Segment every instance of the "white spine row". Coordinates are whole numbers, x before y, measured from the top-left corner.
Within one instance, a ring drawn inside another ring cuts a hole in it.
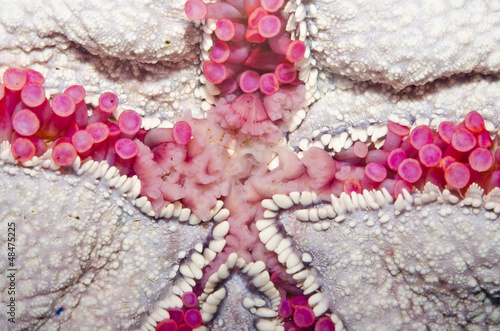
[[[305,261],[311,261],[310,256],[299,256],[292,248],[292,241],[281,234],[276,224],[276,218],[281,210],[286,210],[303,201],[304,204],[319,203],[320,199],[317,195],[310,192],[306,192],[302,195],[298,192],[294,192],[289,195],[283,194],[274,194],[271,199],[265,199],[260,203],[264,209],[264,218],[256,222],[256,226],[259,233],[259,239],[265,246],[267,250],[275,252],[278,257],[278,261],[286,267],[286,273],[292,275],[292,277],[298,281],[298,287],[302,289],[305,295],[312,295],[309,300],[309,304],[313,309],[316,316],[321,316],[329,309],[329,302],[327,298],[322,296],[321,292],[317,292],[320,286],[315,277],[315,271],[306,267]]]
[[[328,311],[329,305],[328,301],[319,290],[320,286],[316,279],[316,272],[312,269],[307,268],[304,263],[313,262],[310,254],[305,253],[300,256],[292,250],[292,241],[281,234],[275,224],[279,211],[289,209],[296,205],[304,207],[322,202],[314,192],[293,192],[288,195],[284,194],[274,194],[271,199],[265,199],[260,203],[265,210],[263,219],[259,220],[256,224],[261,242],[266,245],[266,249],[273,251],[278,255],[278,260],[287,268],[286,272],[299,282],[298,286],[303,290],[305,295],[312,295],[309,300],[309,304],[313,309],[317,317]],[[337,222],[343,221],[347,213],[362,209],[371,210],[383,209],[386,205],[394,203],[395,214],[398,214],[405,210],[411,210],[412,206],[437,201],[455,204],[460,200],[447,189],[441,193],[435,185],[428,183],[422,193],[417,192],[415,199],[407,190],[394,201],[391,195],[384,188],[380,191],[365,191],[361,194],[355,194],[351,197],[344,193],[339,197],[331,196],[331,204],[319,208],[301,209],[297,210],[297,218],[302,221],[310,221],[314,223],[313,227],[317,230],[324,230],[324,222],[328,223],[328,227],[332,218]],[[477,185],[473,185],[467,192],[465,198],[462,202],[463,205],[480,206],[478,202],[483,192]],[[500,212],[500,189],[496,189],[488,195],[488,208],[492,210],[496,209]],[[382,210],[378,215],[381,223],[387,222],[391,218]],[[322,219],[328,219],[328,221],[318,222]]]
[[[304,295],[311,295],[308,302],[317,317],[326,313],[329,308],[329,300],[319,291],[320,285],[316,278],[317,273],[314,269],[306,267],[305,263],[313,262],[310,254],[306,253],[299,256],[292,248],[292,241],[281,234],[275,224],[278,213],[282,210],[287,210],[298,204],[305,206],[315,203],[320,203],[321,201],[315,192],[292,192],[290,195],[280,194],[273,195],[272,199],[265,199],[260,203],[264,209],[264,218],[256,222],[256,226],[259,232],[259,238],[268,250],[275,252],[278,256],[278,261],[286,267],[286,272],[291,275],[298,282],[297,286],[303,290]],[[273,327],[276,328],[276,321],[262,320],[256,325],[259,330],[274,330]],[[342,322],[334,313],[329,316],[336,325],[336,329],[343,330]],[[273,302],[279,304],[280,297]],[[250,306],[249,301],[243,304]]]
[[[221,93],[217,86],[209,82],[204,75],[202,71],[203,63],[210,59],[210,51],[214,43],[212,37],[216,27],[217,20],[211,19],[205,19],[201,21],[202,33],[202,41],[200,45],[200,84],[194,91],[195,97],[196,97],[202,100],[202,110],[206,112],[215,105],[218,100],[217,96]]]
[[[300,125],[307,115],[308,107],[314,102],[320,98],[320,93],[318,90],[318,78],[320,74],[319,70],[316,66],[316,60],[312,57],[311,50],[311,44],[307,38],[311,33],[311,28],[315,24],[308,18],[314,18],[317,11],[315,6],[309,4],[305,5],[299,0],[295,1],[288,1],[283,10],[285,17],[288,16],[286,30],[291,33],[291,40],[300,40],[304,42],[306,46],[306,50],[303,59],[296,63],[295,66],[298,71],[298,76],[300,80],[304,82],[306,90],[307,107],[298,111],[293,115],[289,130],[291,132],[295,131]]]
[[[215,290],[215,288],[227,279],[233,269],[241,270],[241,274],[246,274],[250,279],[251,283],[268,299],[271,304],[271,308],[264,307],[265,301],[259,298],[252,299],[247,297],[243,299],[242,304],[246,308],[253,314],[260,318],[270,319],[267,324],[271,323],[274,330],[279,330],[281,321],[275,318],[278,316],[277,309],[280,302],[280,294],[270,279],[270,275],[263,261],[252,262],[247,264],[244,260],[235,253],[231,253],[226,262],[221,265],[218,270],[211,275],[208,279],[202,294],[200,296],[202,318],[205,323],[211,321],[218,308],[218,306],[226,294],[225,287]]]
[[[81,175],[86,174],[91,175],[97,180],[105,180],[111,189],[116,189],[127,198],[143,213],[151,217],[168,219],[172,217],[178,218],[179,222],[187,222],[191,225],[197,225],[202,221],[179,201],[168,203],[162,208],[158,214],[153,211],[151,203],[146,196],[139,197],[141,190],[141,182],[136,175],[129,177],[125,175],[120,176],[118,168],[111,166],[104,160],[100,162],[89,160],[82,164],[78,155],[71,168],[75,171],[76,175]],[[32,160],[22,163],[25,172],[31,176],[35,176],[40,168],[56,171],[61,167],[57,165],[52,158],[52,149],[48,149],[42,156],[38,157],[34,156]],[[14,159],[9,142],[3,141],[0,145],[0,165],[7,163],[16,165],[20,162]],[[213,220],[218,223],[226,219],[230,212],[226,208],[222,208],[223,202],[219,199],[216,204],[210,211],[210,216],[209,220]],[[134,213],[130,209],[128,213]],[[12,169],[16,169],[15,165]]]
[[[334,135],[327,133],[320,133],[327,131],[328,127],[325,127],[320,130],[313,131],[312,136],[315,142],[313,142],[306,138],[300,140],[298,144],[299,150],[300,148],[299,157],[305,151],[314,146],[328,151],[333,156],[337,153],[349,148],[357,141],[361,141],[369,146],[372,144],[377,148],[382,147],[387,131],[387,125],[374,124],[364,128],[350,128],[340,134]]]
[[[308,253],[299,254],[292,249],[292,242],[290,238],[286,238],[278,229],[275,223],[279,213],[283,210],[287,210],[298,205],[303,207],[320,204],[321,200],[315,192],[298,192],[296,191],[289,194],[274,194],[271,199],[263,199],[260,205],[264,208],[263,219],[257,221],[256,226],[259,233],[259,239],[265,246],[267,250],[272,251],[278,255],[279,262],[286,267],[286,272],[291,275],[298,282],[297,286],[303,290],[304,295],[311,295],[308,302],[317,317],[327,313],[329,306],[329,300],[320,290],[320,283],[317,279],[317,270],[306,266],[313,261],[312,256]],[[327,218],[329,213],[331,215],[348,210],[349,206],[344,206],[342,201],[338,200],[324,211],[319,213]],[[258,330],[273,330],[276,326],[275,321],[262,320],[257,325]],[[336,330],[344,330],[342,322],[338,316],[332,313],[329,316],[336,326]],[[377,203],[374,196],[373,204]],[[385,196],[382,194],[382,199],[386,200]],[[245,303],[250,306],[249,302]]]
[[[312,222],[315,230],[319,231],[329,229],[333,221],[339,223],[346,219],[346,214],[362,210],[367,210],[378,211],[378,217],[381,224],[387,223],[391,218],[388,212],[383,208],[387,205],[393,205],[394,209],[394,214],[398,215],[405,211],[410,211],[413,207],[437,201],[441,203],[445,203],[456,204],[460,201],[459,207],[485,208],[485,214],[486,219],[495,220],[500,212],[500,188],[496,188],[486,195],[484,195],[484,190],[475,183],[470,186],[461,201],[458,196],[452,194],[450,190],[446,189],[442,191],[432,183],[427,183],[422,191],[415,190],[413,196],[404,188],[402,194],[395,200],[384,187],[382,190],[364,190],[362,195],[352,191],[351,196],[344,192],[338,197],[331,195],[331,203],[304,209],[298,209],[296,213],[297,219],[304,222]],[[306,199],[300,203],[304,208],[311,204],[310,200]],[[366,225],[371,226],[375,224],[371,219],[367,219]],[[301,196],[310,196],[312,192],[302,192]],[[263,201],[267,206],[269,198]],[[299,192],[293,192],[289,195],[297,194]]]
[[[298,147],[301,152],[308,150],[312,145],[327,150],[333,156],[343,150],[351,147],[355,142],[360,141],[366,143],[369,147],[372,143],[376,149],[381,148],[385,141],[385,137],[388,131],[386,124],[373,124],[363,128],[356,128],[350,127],[345,131],[336,135],[328,133],[329,128],[325,127],[313,131],[312,136],[312,140],[305,138],[301,139],[298,144]],[[418,118],[412,125],[406,118],[401,118],[394,114],[389,114],[388,120],[410,128],[410,130],[420,125],[427,125],[436,130],[439,124],[436,119],[431,122],[429,118]],[[494,125],[491,121],[485,120],[485,129],[492,135],[496,135],[496,129]],[[299,157],[303,153],[299,152]]]
[[[182,299],[182,295],[187,292],[192,292],[197,280],[200,280],[203,276],[203,268],[215,259],[217,253],[220,253],[224,248],[226,244],[225,237],[229,231],[230,225],[227,219],[229,212],[226,208],[220,209],[213,218],[218,224],[213,227],[212,234],[213,239],[209,242],[208,247],[203,248],[203,244],[198,244],[194,246],[194,250],[188,259],[175,267],[173,277],[175,277],[175,273],[180,272],[181,276],[172,287],[170,295],[156,304],[156,309],[148,317],[141,330],[154,330],[157,324],[164,319],[169,317],[166,309],[173,308],[179,308],[183,306]],[[204,323],[211,321],[218,308],[218,306],[226,296],[226,289],[222,288],[214,292],[215,285],[211,287],[207,283],[204,292],[199,298],[201,309],[202,318]],[[237,257],[231,255],[226,263],[221,266],[216,274],[221,279],[225,279],[229,276],[228,265],[233,259],[232,268],[236,263]],[[184,251],[180,251],[177,258],[184,259],[187,253]],[[201,326],[198,330],[208,330],[207,326]],[[238,262],[240,264],[245,262],[240,258]],[[225,266],[225,270],[221,269]]]
[[[343,222],[346,218],[346,214],[360,210],[378,210],[379,220],[382,224],[388,222],[391,218],[384,208],[389,205],[393,205],[395,214],[398,215],[405,211],[409,211],[414,207],[433,202],[454,204],[458,204],[468,212],[468,206],[477,209],[482,207],[486,210],[484,215],[487,219],[495,220],[500,212],[500,188],[495,188],[488,194],[484,196],[484,190],[475,183],[470,186],[461,201],[458,196],[454,195],[447,189],[441,191],[435,184],[427,183],[422,191],[415,190],[414,196],[404,189],[402,194],[395,200],[386,189],[369,191],[365,189],[361,195],[354,192],[350,196],[343,192],[340,197],[331,196],[331,203],[319,206],[321,200],[315,192],[292,192],[288,194],[274,194],[271,199],[263,199],[260,204],[264,208],[263,219],[257,221],[256,226],[259,232],[259,238],[268,250],[277,253],[279,262],[286,266],[286,272],[298,281],[298,287],[302,289],[305,295],[312,295],[308,301],[316,316],[320,316],[328,310],[330,304],[320,291],[320,285],[316,278],[317,272],[312,268],[308,268],[304,265],[313,261],[312,256],[308,253],[303,253],[300,257],[292,248],[292,241],[280,233],[275,223],[280,211],[289,209],[295,206],[307,207],[313,205],[317,205],[308,209],[298,209],[295,214],[298,220],[313,223],[313,228],[319,231],[328,229],[333,222]],[[341,320],[333,313],[331,317],[337,328],[342,329]],[[270,329],[268,322],[262,322],[262,330]],[[367,226],[372,226],[376,223],[366,222]],[[248,300],[244,304],[250,306]]]

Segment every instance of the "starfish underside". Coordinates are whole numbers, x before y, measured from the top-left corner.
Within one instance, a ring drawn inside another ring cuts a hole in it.
[[[195,252],[201,252],[213,238],[214,221],[192,226],[176,217],[157,220],[140,211],[126,193],[90,171],[78,174],[72,169],[52,170],[41,167],[29,168],[3,161],[0,178],[1,269],[8,269],[7,233],[11,223],[16,223],[16,325],[10,323],[2,312],[0,325],[15,329],[136,329],[157,323],[158,314],[181,276],[179,268]],[[390,120],[435,126],[443,120],[460,121],[469,110],[478,110],[495,129],[499,126],[500,8],[496,1],[466,1],[461,4],[402,1],[374,3],[367,1],[320,2],[292,5],[292,16],[303,10],[307,16],[291,24],[300,33],[300,22],[306,22],[312,65],[315,92],[308,89],[310,105],[299,129],[286,134],[288,146],[298,153],[319,142],[324,134],[337,137],[346,129],[353,139]],[[350,330],[407,329],[498,329],[500,324],[500,226],[493,211],[485,209],[484,201],[474,207],[451,201],[438,192],[436,198],[419,205],[414,201],[399,212],[391,203],[376,210],[354,209],[342,219],[324,218],[319,229],[310,222],[299,221],[297,214],[301,208],[321,208],[329,204],[322,201],[280,209],[275,219],[278,231],[292,242],[293,251],[307,263],[331,312]],[[109,90],[118,95],[122,109],[131,108],[143,114],[145,125],[178,119],[189,109],[197,118],[206,116],[199,87],[200,46],[203,50],[203,26],[193,24],[183,15],[184,1],[153,3],[138,0],[122,3],[54,0],[44,4],[0,1],[0,72],[9,67],[31,67],[45,75],[47,91],[52,95],[75,83],[86,87],[89,104],[96,105],[98,96]],[[272,304],[255,287],[244,269],[234,265],[229,277],[217,283],[217,289],[224,287],[227,292],[208,328],[222,330],[255,329],[259,318],[241,304],[243,297],[264,299],[267,308]],[[10,281],[5,274],[0,280],[3,307],[8,303]],[[414,200],[427,193],[414,192]]]

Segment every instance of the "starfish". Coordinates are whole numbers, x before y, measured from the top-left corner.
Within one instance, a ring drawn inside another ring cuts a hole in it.
[[[118,177],[102,164],[89,162],[71,169],[56,169],[48,158],[37,165],[16,165],[7,156],[8,146],[0,146],[3,167],[0,179],[0,218],[3,228],[2,247],[6,247],[8,228],[15,228],[17,269],[14,280],[2,276],[2,304],[9,304],[9,287],[15,286],[15,324],[8,322],[9,315],[1,314],[0,325],[14,329],[152,329],[167,316],[165,308],[183,305],[179,298],[197,276],[187,267],[212,250],[214,263],[202,271],[214,285],[203,288],[202,301],[216,303],[216,310],[205,324],[210,329],[278,329],[281,322],[276,316],[276,297],[264,294],[258,277],[293,254],[308,267],[296,278],[302,291],[312,294],[309,303],[319,315],[326,313],[339,329],[427,329],[494,328],[500,325],[499,289],[500,227],[494,212],[486,208],[486,202],[496,202],[494,193],[488,201],[479,187],[468,190],[463,199],[429,185],[398,201],[376,200],[374,208],[363,208],[356,204],[347,212],[320,198],[310,188],[287,194],[261,183],[257,208],[251,218],[253,242],[269,240],[268,233],[275,231],[291,244],[286,258],[282,254],[286,247],[260,253],[271,259],[264,266],[243,253],[223,251],[227,237],[228,212],[234,213],[235,196],[219,202],[210,209],[210,222],[202,222],[178,201],[166,206],[161,213],[168,220],[156,219],[145,197],[139,198],[137,180]],[[285,9],[290,15],[287,27],[295,38],[305,40],[309,51],[299,73],[305,84],[308,107],[296,112],[282,141],[301,157],[312,147],[340,152],[359,140],[378,144],[385,134],[384,125],[389,120],[406,126],[426,124],[435,127],[444,120],[459,122],[471,110],[480,110],[491,133],[498,127],[500,52],[498,46],[499,7],[494,1],[471,1],[454,4],[437,3],[345,1],[341,2],[287,3]],[[133,109],[143,116],[143,127],[148,129],[173,122],[190,110],[195,118],[203,118],[216,100],[206,81],[200,81],[200,63],[210,46],[211,20],[194,24],[185,17],[183,1],[164,3],[136,1],[121,3],[53,1],[43,4],[2,2],[0,56],[1,73],[8,67],[30,67],[44,74],[46,91],[53,96],[74,83],[86,87],[88,103],[97,106],[99,95],[110,90],[119,97],[121,109]],[[5,269],[9,268],[8,251],[4,250],[0,262]]]

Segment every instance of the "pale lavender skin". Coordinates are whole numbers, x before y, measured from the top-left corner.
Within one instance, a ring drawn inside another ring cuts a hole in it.
[[[25,174],[22,169],[4,165],[0,180],[1,247],[6,247],[7,223],[15,221],[18,266],[16,328],[29,327],[44,329],[135,329],[141,326],[158,301],[169,294],[181,251],[190,251],[195,243],[206,241],[209,226],[190,227],[173,220],[156,222],[139,212],[115,190],[110,190],[105,183],[95,184],[91,176],[58,175],[50,170]],[[319,32],[312,40],[313,55],[324,68],[318,84],[320,98],[310,109],[302,126],[291,135],[289,143],[295,147],[302,138],[311,138],[315,129],[334,134],[352,128],[386,122],[390,113],[411,122],[431,120],[435,125],[443,120],[459,121],[468,110],[481,110],[486,119],[498,127],[500,103],[498,22],[500,15],[494,1],[464,1],[453,8],[447,2],[350,0],[328,4],[317,3],[318,19],[307,19],[317,25]],[[325,233],[308,229],[298,236],[297,230],[305,225],[297,220],[285,224],[284,229],[294,240],[294,249],[311,254],[323,291],[328,295],[331,309],[341,318],[348,329],[423,329],[498,328],[500,323],[499,295],[500,291],[500,222],[485,219],[483,209],[477,214],[464,214],[464,208],[435,203],[401,216],[395,216],[392,206],[383,209],[392,219],[382,226],[376,212],[365,213],[376,222],[372,227],[362,223],[363,213],[357,212]],[[198,83],[200,30],[183,16],[183,1],[148,4],[142,1],[106,4],[96,1],[86,6],[84,1],[51,1],[42,5],[2,0],[0,18],[0,73],[8,67],[29,66],[45,75],[48,92],[56,93],[75,83],[86,87],[89,102],[97,104],[97,96],[111,90],[119,96],[122,109],[133,109],[147,114],[160,113],[162,118],[174,119],[190,108],[197,117],[202,116],[201,101],[195,97],[194,88]],[[241,306],[241,297],[252,294],[245,276],[236,275],[225,284],[229,293],[214,322],[218,329],[232,330],[244,326],[253,329],[255,317]],[[8,282],[3,274],[0,281],[2,307],[6,305]],[[0,263],[3,269],[8,265],[6,250],[2,248]],[[0,326],[12,327],[1,313]],[[493,74],[488,76],[473,75],[470,71]],[[379,82],[385,83],[403,91],[399,92]],[[425,10],[410,10],[421,5]],[[441,25],[443,30],[430,28]],[[59,306],[65,309],[57,315]]]

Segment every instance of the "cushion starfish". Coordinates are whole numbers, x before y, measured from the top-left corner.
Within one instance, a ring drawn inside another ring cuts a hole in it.
[[[61,329],[151,329],[174,314],[165,309],[182,306],[181,293],[197,290],[201,301],[217,308],[201,305],[205,327],[213,329],[287,329],[286,320],[277,316],[277,298],[258,290],[267,271],[281,293],[296,296],[305,291],[316,314],[329,316],[339,329],[447,329],[498,327],[500,323],[499,292],[500,229],[496,217],[496,195],[486,198],[482,188],[475,185],[461,195],[429,185],[390,203],[374,195],[374,208],[351,207],[345,198],[336,204],[308,185],[290,189],[266,184],[268,173],[256,173],[248,182],[255,191],[234,191],[206,208],[211,221],[200,223],[190,209],[177,202],[165,206],[159,214],[169,218],[156,220],[148,198],[139,196],[136,179],[119,179],[102,164],[89,162],[58,170],[47,158],[38,166],[17,164],[8,158],[9,146],[2,144],[3,172],[0,179],[2,246],[7,248],[8,228],[15,228],[14,267],[6,249],[0,260],[5,269],[16,269],[14,278],[2,277],[2,304],[8,305],[15,296],[14,314],[0,316],[0,325],[10,328]],[[339,155],[358,141],[380,144],[386,134],[387,120],[405,126],[428,125],[434,129],[445,120],[459,123],[470,110],[479,110],[491,134],[498,125],[500,52],[498,46],[499,7],[494,1],[467,1],[459,4],[395,1],[377,3],[357,1],[303,3],[297,2],[283,4],[291,39],[303,40],[307,46],[306,60],[298,64],[300,79],[305,82],[306,108],[293,110],[280,129],[286,139],[273,140],[274,148],[267,156],[258,139],[247,150],[228,141],[225,147],[257,164],[270,162],[269,169],[287,174],[294,160],[283,144],[305,159],[317,148]],[[112,90],[118,97],[121,109],[132,109],[142,115],[143,129],[168,126],[190,110],[194,118],[204,118],[218,97],[199,69],[213,43],[214,20],[193,23],[184,15],[184,0],[162,4],[143,1],[118,3],[53,1],[41,5],[27,1],[2,3],[0,55],[1,73],[8,67],[31,67],[44,75],[46,92],[54,96],[75,83],[86,88],[88,104],[97,107],[99,95]],[[261,242],[268,244],[273,227],[291,244],[290,249],[265,251]],[[253,237],[240,247],[259,246],[251,251],[238,248],[236,229],[244,225]],[[302,263],[307,266],[290,287],[278,283],[288,281],[285,271]],[[204,265],[209,249],[216,253],[199,278],[192,263]],[[256,207],[245,220],[238,205]],[[241,176],[243,164],[234,164],[230,178]],[[225,129],[235,131],[228,119]]]

